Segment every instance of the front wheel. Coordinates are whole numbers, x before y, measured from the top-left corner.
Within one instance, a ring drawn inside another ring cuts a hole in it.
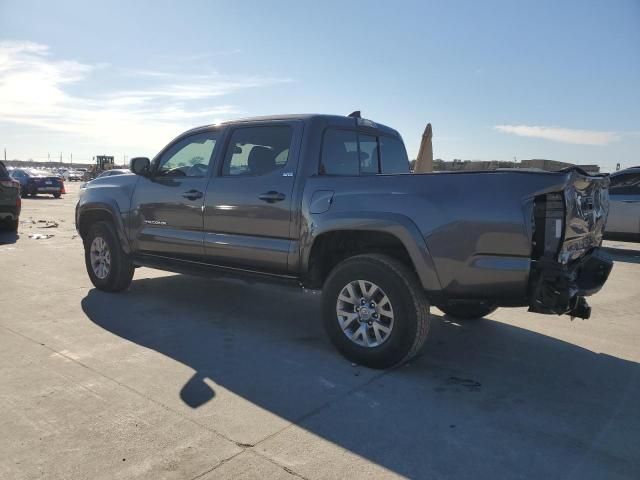
[[[418,352],[426,340],[429,327],[429,305],[423,290],[414,272],[396,259],[380,254],[366,254],[348,258],[335,267],[325,282],[322,297],[324,327],[332,342],[341,353],[351,361],[372,368],[388,368],[408,360]]]
[[[455,304],[437,305],[437,307],[447,315],[456,319],[465,320],[480,319],[496,311],[498,307],[496,305],[489,303],[476,302],[474,303],[465,303]]]
[[[113,226],[108,222],[97,222],[91,226],[84,240],[86,269],[93,284],[98,289],[111,292],[116,292],[124,290],[130,285],[134,272],[134,268],[129,258],[122,249]]]

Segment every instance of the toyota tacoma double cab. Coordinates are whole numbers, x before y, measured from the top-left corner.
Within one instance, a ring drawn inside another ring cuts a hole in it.
[[[86,269],[95,288],[116,293],[129,287],[136,267],[143,266],[184,273],[207,273],[278,280],[322,292],[322,320],[332,343],[350,360],[373,368],[386,368],[409,359],[419,351],[429,331],[430,306],[434,306],[456,319],[482,318],[500,307],[528,307],[531,312],[588,318],[591,311],[584,298],[597,292],[607,279],[613,263],[600,248],[608,210],[608,177],[589,175],[576,167],[554,173],[516,170],[412,174],[403,141],[396,130],[357,116],[337,116],[308,114],[252,118],[192,129],[170,142],[153,160],[139,156],[131,160],[132,175],[109,176],[91,181],[82,192],[76,208],[76,226],[84,242]]]

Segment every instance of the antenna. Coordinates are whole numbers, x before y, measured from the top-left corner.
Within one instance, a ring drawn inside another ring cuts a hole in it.
[[[357,110],[359,111],[355,111],[348,115],[348,117],[355,118],[361,118],[361,111]]]

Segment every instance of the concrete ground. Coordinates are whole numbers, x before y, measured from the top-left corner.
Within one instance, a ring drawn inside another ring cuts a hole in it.
[[[616,262],[607,286],[592,299],[593,315],[589,321],[529,314],[523,309],[502,309],[482,320],[456,325],[434,309],[431,334],[421,355],[404,368],[381,372],[354,366],[334,351],[319,326],[319,296],[282,287],[204,279],[139,268],[127,293],[109,294],[93,290],[84,269],[82,245],[72,225],[78,184],[68,184],[69,193],[59,201],[49,197],[24,200],[19,234],[0,233],[0,479],[109,479],[116,478],[185,479],[242,478],[460,478],[631,479],[640,477],[640,253],[639,245],[606,242]],[[54,237],[37,240],[28,238],[31,233],[53,233]],[[38,220],[54,220],[59,226],[50,228]]]

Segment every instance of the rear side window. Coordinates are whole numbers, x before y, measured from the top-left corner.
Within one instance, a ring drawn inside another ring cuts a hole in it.
[[[379,153],[377,137],[363,134],[359,134],[359,143],[360,151],[359,155],[360,161],[360,174],[375,174],[379,173]]]
[[[391,137],[370,135],[349,130],[328,129],[325,133],[323,144],[320,174],[337,175],[348,175],[389,174],[409,173],[409,162],[404,145],[400,139]]]
[[[347,130],[328,129],[325,133],[322,151],[322,160],[320,170],[320,174],[335,175],[359,175],[358,154],[358,141],[356,132]]]
[[[291,126],[283,125],[281,126],[267,126],[238,128],[233,132],[223,165],[222,176],[256,176],[265,175],[284,167],[288,162],[293,132]]]
[[[400,139],[383,136],[379,137],[381,160],[381,172],[385,174],[390,174],[409,173],[410,171],[408,158],[404,144]]]

